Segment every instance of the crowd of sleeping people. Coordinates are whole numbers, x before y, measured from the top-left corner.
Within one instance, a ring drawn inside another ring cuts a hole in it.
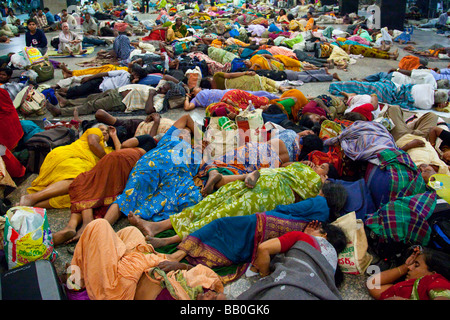
[[[264,278],[242,294],[237,299],[343,299],[338,289],[343,279],[337,258],[348,243],[343,229],[332,224],[354,200],[342,181],[363,181],[369,190],[374,210],[361,217],[366,227],[387,234],[396,233],[392,226],[381,223],[391,205],[401,206],[404,213],[416,217],[410,224],[423,225],[423,215],[435,209],[437,194],[429,185],[435,174],[450,174],[450,137],[447,125],[432,111],[409,118],[401,107],[412,105],[423,110],[442,106],[449,101],[447,92],[417,83],[411,73],[390,70],[362,80],[343,81],[328,71],[337,61],[313,58],[273,44],[239,46],[228,38],[202,38],[185,55],[206,61],[209,74],[194,85],[184,77],[183,62],[168,49],[167,41],[154,40],[155,33],[177,38],[185,37],[182,18],[176,18],[172,27],[154,28],[147,42],[130,43],[129,39],[118,34],[111,52],[101,51],[97,57],[116,59],[119,64],[107,64],[100,67],[71,70],[60,64],[65,79],[54,87],[59,104],[47,106],[54,116],[94,114],[96,119],[74,143],[54,149],[46,157],[36,178],[20,201],[20,205],[48,208],[71,208],[70,220],[62,230],[52,230],[55,246],[76,242],[71,265],[77,266],[79,281],[70,286],[75,293],[85,289],[89,299],[226,299],[223,285],[236,280],[249,269]],[[445,253],[424,246],[415,248],[404,263],[378,275],[383,285],[368,291],[374,299],[441,299],[450,297],[449,258]],[[264,141],[246,141],[218,157],[205,157],[211,146],[203,139],[208,125],[196,123],[187,112],[175,121],[162,116],[170,108],[205,108],[206,119],[225,117],[233,122],[250,102],[260,113],[271,134]],[[290,84],[280,86],[279,79],[294,81],[330,81],[329,92],[312,98]],[[340,49],[378,58],[396,59],[398,54],[371,48],[353,52],[359,46],[354,43],[345,48],[341,38]],[[133,108],[145,110],[146,118],[121,119],[112,114]],[[116,232],[112,226],[125,216],[130,225]],[[220,276],[213,268],[238,266],[232,271]],[[166,62],[172,72],[163,75],[154,72]],[[419,245],[423,239],[412,231],[401,240],[415,239]],[[423,205],[411,208],[404,203],[413,197]],[[390,129],[374,119],[390,118]],[[168,254],[159,250],[169,246],[176,249]],[[340,161],[328,156],[334,149]],[[287,270],[289,275],[281,281],[279,275]],[[202,45],[209,47],[206,51],[196,50]],[[292,25],[292,17],[287,15],[287,24]],[[126,132],[119,139],[119,127]],[[319,277],[310,277],[311,269]],[[227,55],[227,62],[217,60]],[[403,84],[394,83],[401,77]]]

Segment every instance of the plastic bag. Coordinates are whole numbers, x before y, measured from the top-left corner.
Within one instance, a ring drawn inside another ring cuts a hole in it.
[[[10,63],[11,64],[15,67],[19,69],[26,69],[24,68],[31,65],[31,64],[27,58],[25,56],[24,52],[20,51],[21,52],[16,53],[11,56]]]
[[[54,249],[53,240],[47,217],[46,210],[42,208],[26,207],[20,206],[9,209],[5,216],[6,220],[4,234],[4,248],[9,270],[40,259],[46,259],[53,262],[56,258],[57,253]]]
[[[331,223],[331,224],[341,228],[347,237],[347,247],[338,255],[338,264],[343,273],[354,274],[363,274],[374,258],[367,252],[368,247],[368,243],[364,227],[364,222],[360,219],[356,219],[356,215],[355,212],[350,212]]]

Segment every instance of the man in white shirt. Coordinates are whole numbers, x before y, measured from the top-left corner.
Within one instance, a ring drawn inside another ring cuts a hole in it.
[[[66,9],[62,9],[61,14],[60,12],[61,22],[59,23],[63,24],[61,23],[67,22],[69,25],[69,29],[73,30],[77,28],[78,24],[76,18],[69,14],[68,13]]]
[[[132,68],[130,73],[124,70],[117,70],[95,74],[83,78],[80,85],[67,88],[58,89],[59,94],[64,96],[68,99],[74,99],[87,97],[89,94],[104,92],[111,89],[116,89],[132,83],[136,83],[147,75],[147,72],[141,68]]]

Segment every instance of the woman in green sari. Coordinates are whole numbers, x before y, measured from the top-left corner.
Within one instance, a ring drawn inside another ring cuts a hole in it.
[[[178,17],[173,25],[167,29],[167,33],[166,38],[168,42],[171,42],[177,39],[185,38],[188,34],[187,26],[183,24],[182,19],[181,17]]]
[[[214,193],[209,195],[196,205],[186,208],[182,212],[172,215],[168,219],[158,222],[146,221],[130,212],[128,217],[131,224],[139,228],[148,239],[157,243],[151,243],[156,247],[177,243],[190,234],[216,219],[225,217],[251,215],[255,213],[273,210],[277,205],[287,205],[317,196],[321,190],[322,184],[327,178],[329,168],[328,164],[318,166],[299,162],[295,162],[285,167],[256,170],[249,174],[223,176],[223,185]],[[151,238],[159,233],[173,228],[176,233],[174,237],[163,238]]]

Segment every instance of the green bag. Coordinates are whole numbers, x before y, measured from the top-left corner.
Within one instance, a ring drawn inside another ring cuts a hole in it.
[[[54,68],[52,63],[48,61],[45,61],[31,66],[31,69],[37,73],[38,75],[36,82],[39,83],[46,81],[47,81],[54,78]]]

